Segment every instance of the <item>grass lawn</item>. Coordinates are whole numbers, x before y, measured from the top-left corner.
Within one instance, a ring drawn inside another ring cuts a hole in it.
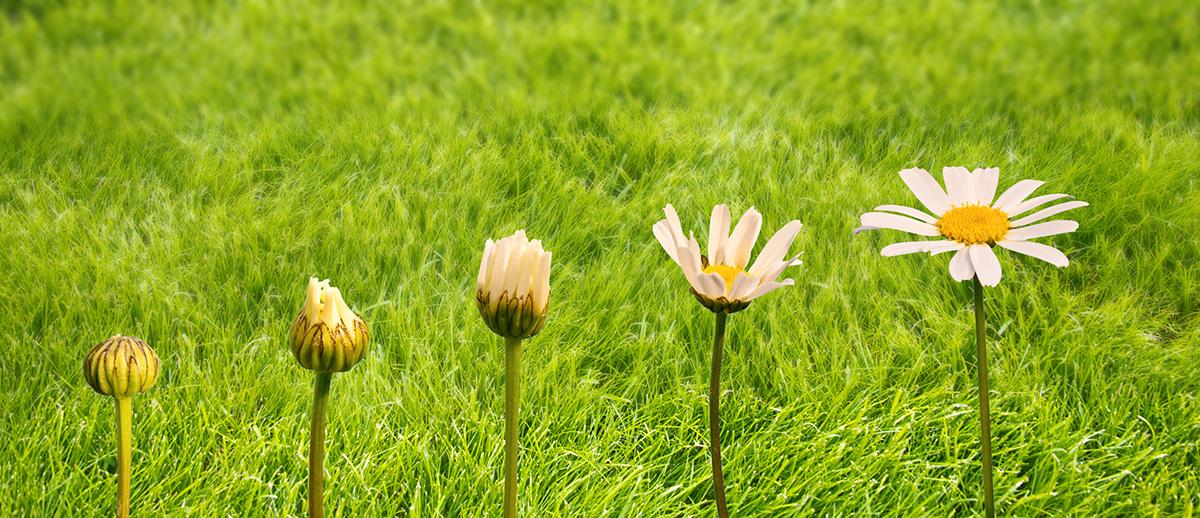
[[[1028,177],[1092,203],[1070,214],[1081,230],[1049,239],[1072,259],[1066,269],[1001,251],[1005,279],[988,296],[997,505],[1001,515],[1190,515],[1200,498],[1200,7],[1189,1],[1012,2],[1001,8],[950,2],[725,3],[396,2],[384,3],[17,1],[0,6],[0,264],[6,278],[0,302],[0,516],[104,516],[115,506],[113,404],[85,384],[80,364],[91,346],[118,332],[143,337],[163,359],[159,385],[134,400],[133,509],[135,515],[302,515],[312,374],[295,364],[286,342],[310,275],[330,277],[372,328],[371,350],[354,371],[334,376],[326,445],[326,506],[331,516],[497,516],[502,499],[503,344],[478,317],[473,289],[484,240],[525,228],[554,252],[551,312],[543,333],[526,343],[522,368],[520,511],[525,516],[703,516],[712,514],[706,411],[712,317],[687,292],[687,282],[650,233],[666,202],[679,208],[685,228],[706,232],[711,205],[727,201],[736,215],[753,205],[765,213],[764,237],[793,217],[806,224],[793,250],[805,251],[795,287],[774,292],[729,319],[722,400],[724,455],[730,505],[735,516],[964,515],[981,508],[971,290],[947,274],[948,255],[880,258],[882,245],[908,239],[893,231],[850,236],[860,214],[881,203],[917,203],[895,173],[905,167],[998,166],[1002,188]]]

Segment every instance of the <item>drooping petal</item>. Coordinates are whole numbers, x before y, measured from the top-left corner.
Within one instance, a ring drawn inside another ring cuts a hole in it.
[[[1053,247],[1040,243],[1025,241],[1004,240],[997,243],[1000,246],[1006,249],[1045,261],[1058,267],[1066,267],[1069,263],[1068,259],[1064,253]]]
[[[730,287],[726,296],[730,300],[742,300],[758,287],[758,278],[744,272],[739,272],[735,278],[731,287]]]
[[[958,281],[967,281],[972,279],[975,275],[975,270],[969,255],[969,247],[965,247],[957,252],[952,258],[949,265],[949,270],[952,278]]]
[[[936,223],[938,219],[918,209],[910,207],[898,205],[880,205],[873,210],[896,213],[904,215],[932,224]]]
[[[1002,276],[1002,270],[998,259],[991,247],[986,244],[976,244],[968,247],[971,262],[982,285],[990,287],[997,286]]]
[[[794,279],[785,279],[781,281],[765,283],[760,285],[743,300],[752,301],[777,289],[786,286],[790,286],[794,285]]]
[[[1062,194],[1049,194],[1036,197],[1025,201],[1017,205],[1010,211],[1005,211],[1010,217],[1014,217],[1052,201],[1071,197],[1070,195]]]
[[[949,239],[940,241],[921,241],[903,242],[890,244],[881,249],[881,255],[887,257],[909,254],[919,252],[933,252],[933,250],[939,250],[943,251],[954,250],[963,245]]]
[[[895,214],[876,212],[870,212],[862,215],[860,219],[861,223],[865,227],[873,227],[899,230],[919,235],[934,237],[942,235],[934,225]]]
[[[731,220],[729,208],[725,204],[721,204],[714,207],[711,214],[709,231],[708,250],[708,259],[711,264],[722,264],[723,260],[723,248],[729,237],[729,227]]]
[[[678,214],[672,205],[668,204],[664,207],[664,211],[668,224],[668,228],[672,236],[675,243],[682,243],[686,240]]]
[[[774,281],[786,268],[793,266],[797,266],[803,263],[799,259],[799,253],[790,260],[780,261],[765,269],[763,273],[759,278],[759,285]]]
[[[1061,213],[1065,211],[1088,206],[1088,202],[1078,201],[1071,201],[1043,209],[1030,215],[1012,222],[1012,227],[1021,227],[1047,218]]]
[[[759,277],[772,265],[783,259],[787,253],[796,236],[803,225],[797,220],[792,220],[785,225],[772,236],[760,252],[749,272],[752,276]]]
[[[1010,230],[1005,237],[1009,240],[1025,240],[1054,235],[1072,232],[1078,228],[1078,222],[1071,220],[1059,220],[1047,222],[1039,223],[1024,227]]]
[[[957,166],[943,167],[943,176],[946,186],[951,206],[958,206],[970,203],[974,198],[974,193],[973,184],[971,180],[970,174],[965,167]]]
[[[692,288],[701,293],[706,293],[699,281],[699,277],[702,273],[698,248],[693,250],[689,244],[684,244],[677,248],[677,255],[680,259],[679,263],[688,281]]]
[[[664,219],[656,223],[653,227],[653,232],[657,240],[673,261],[679,264],[679,260],[676,251],[680,243],[675,242],[674,238],[669,226],[669,222]]]
[[[740,269],[744,269],[749,260],[751,250],[758,237],[761,228],[762,220],[761,214],[755,208],[751,207],[743,215],[734,229],[729,241],[726,245],[724,251],[724,264]]]
[[[923,205],[935,215],[939,216],[950,209],[950,199],[942,188],[929,172],[920,168],[911,168],[900,171],[901,178]]]
[[[1044,184],[1044,182],[1036,180],[1023,180],[1018,182],[1001,194],[992,207],[1011,215],[1013,215],[1012,209],[1024,201],[1031,193]]]
[[[931,256],[947,252],[960,250],[966,247],[967,245],[956,241],[949,240],[937,242],[929,246],[928,251]]]
[[[999,173],[999,168],[977,168],[972,173],[974,197],[973,203],[989,206],[993,203],[998,183]]]

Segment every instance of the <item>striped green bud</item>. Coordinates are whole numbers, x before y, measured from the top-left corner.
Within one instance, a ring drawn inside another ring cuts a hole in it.
[[[292,353],[302,367],[319,372],[346,372],[362,359],[366,352],[369,339],[366,323],[346,305],[337,287],[331,287],[328,280],[320,281],[310,278],[305,305],[290,329],[289,342]]]
[[[98,393],[119,398],[127,398],[150,389],[156,383],[160,369],[160,361],[154,350],[139,338],[116,335],[93,347],[84,360],[83,365],[84,376],[89,385]]]

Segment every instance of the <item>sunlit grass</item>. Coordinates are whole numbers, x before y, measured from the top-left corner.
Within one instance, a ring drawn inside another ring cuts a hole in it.
[[[145,338],[163,359],[159,384],[134,404],[134,515],[302,514],[311,375],[296,365],[285,341],[308,275],[334,278],[373,330],[368,357],[334,384],[328,424],[326,502],[330,515],[498,515],[502,496],[503,350],[476,314],[473,287],[483,240],[527,227],[554,251],[552,319],[523,352],[519,509],[528,516],[703,515],[712,512],[704,410],[712,322],[649,231],[667,201],[677,205],[687,228],[705,228],[712,204],[762,208],[765,229],[802,219],[797,288],[777,291],[731,319],[723,378],[723,439],[729,502],[734,515],[966,514],[980,507],[970,287],[948,279],[945,256],[880,259],[877,249],[899,235],[850,236],[862,211],[910,196],[894,173],[904,167],[1000,166],[1002,190],[1018,178],[1037,178],[1092,204],[1072,214],[1082,228],[1053,242],[1074,261],[1063,271],[1025,257],[1003,257],[1005,279],[989,298],[997,507],[1002,514],[1179,515],[1200,504],[1200,316],[1200,134],[1200,13],[1189,2],[1035,3],[998,8],[946,2],[783,7],[716,3],[555,6],[550,2],[308,6],[44,1],[4,8],[0,23],[0,267],[7,277],[0,301],[0,457],[0,515],[109,514],[115,492],[111,402],[91,395],[79,367],[89,347],[117,332]]]

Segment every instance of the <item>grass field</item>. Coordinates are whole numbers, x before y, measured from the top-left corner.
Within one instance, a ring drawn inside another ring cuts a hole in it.
[[[964,515],[981,508],[970,285],[949,279],[946,255],[881,258],[879,247],[902,238],[896,231],[851,237],[858,215],[881,203],[916,203],[895,173],[904,167],[1000,166],[1002,189],[1024,177],[1046,180],[1045,192],[1069,192],[1092,205],[1072,214],[1081,231],[1049,239],[1072,258],[1066,270],[1004,252],[1005,280],[988,294],[997,502],[1002,515],[1190,516],[1200,499],[1200,8],[1193,2],[1013,2],[998,8],[952,2],[723,3],[402,2],[392,5],[338,1],[323,7],[277,2],[47,1],[3,3],[0,34],[0,267],[7,276],[0,300],[0,516],[104,516],[115,505],[113,403],[89,389],[79,367],[89,347],[115,333],[140,335],[159,352],[164,370],[157,387],[134,401],[133,507],[141,515],[297,515],[303,512],[312,375],[294,362],[285,340],[311,274],[331,278],[372,327],[371,352],[352,372],[335,376],[328,424],[326,505],[332,516],[475,516],[499,514],[502,493],[503,345],[477,315],[472,292],[483,241],[525,228],[555,253],[550,314],[544,331],[526,344],[523,364],[520,507],[524,516],[703,516],[712,513],[705,408],[712,321],[649,230],[667,202],[679,208],[686,228],[704,230],[713,203],[762,210],[767,234],[794,217],[806,223],[794,249],[805,251],[795,287],[776,292],[731,318],[723,385],[725,466],[731,509],[736,516]]]

